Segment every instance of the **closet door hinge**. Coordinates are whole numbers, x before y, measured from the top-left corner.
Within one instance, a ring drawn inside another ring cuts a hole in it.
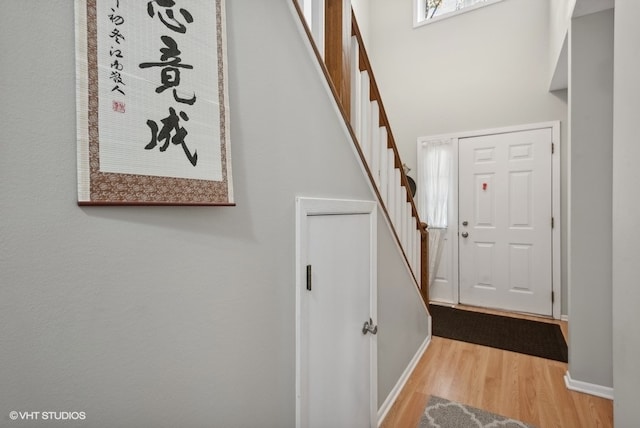
[[[552,154],[556,153],[555,152],[555,143],[552,143]]]
[[[554,228],[555,226],[555,220],[553,216],[551,219],[551,227]]]
[[[553,290],[551,293],[551,297],[552,305],[555,301],[555,293]]]
[[[312,277],[312,267],[311,265],[307,265],[306,268],[306,289],[309,291],[313,290],[312,289],[312,285],[311,281]]]

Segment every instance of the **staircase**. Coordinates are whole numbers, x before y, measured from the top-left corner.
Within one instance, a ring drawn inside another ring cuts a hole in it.
[[[356,19],[349,0],[325,0],[321,3],[310,0],[292,0],[336,101],[383,211],[425,304],[428,305],[428,233],[426,225],[420,221],[418,213],[390,126]],[[317,10],[317,3],[324,4],[323,10]]]

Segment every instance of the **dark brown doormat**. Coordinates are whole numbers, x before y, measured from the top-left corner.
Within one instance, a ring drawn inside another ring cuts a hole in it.
[[[430,305],[429,308],[433,321],[432,335],[446,338],[530,355],[563,362],[568,362],[568,351],[566,342],[559,326],[555,324],[462,310],[436,305]]]

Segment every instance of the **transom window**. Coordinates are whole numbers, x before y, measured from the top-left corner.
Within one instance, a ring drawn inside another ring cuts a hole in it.
[[[446,18],[498,2],[503,0],[414,0],[414,10],[415,14],[414,25],[420,25]]]

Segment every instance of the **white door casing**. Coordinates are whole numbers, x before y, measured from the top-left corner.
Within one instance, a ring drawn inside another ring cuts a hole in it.
[[[296,202],[297,209],[296,312],[296,427],[326,427],[377,426],[377,337],[371,333],[363,334],[363,325],[370,318],[376,326],[376,222],[377,204],[373,202],[298,198]],[[310,288],[307,279],[307,266],[310,266]]]
[[[532,130],[459,139],[459,273],[460,303],[478,306],[545,315],[552,315],[552,231],[551,129]]]
[[[458,236],[463,231],[458,222],[458,162],[460,141],[467,138],[542,129],[550,130],[555,150],[551,158],[551,212],[556,224],[552,230],[552,290],[555,296],[553,304],[553,318],[557,319],[561,318],[561,239],[562,233],[560,187],[560,121],[555,121],[489,129],[428,136],[418,138],[417,145],[418,177],[423,177],[423,147],[426,142],[442,140],[452,140],[453,164],[451,198],[449,208],[449,227],[440,265],[434,284],[430,284],[430,297],[432,301],[450,304],[460,303],[459,278],[459,259]],[[418,183],[418,197],[421,198],[420,183]]]

